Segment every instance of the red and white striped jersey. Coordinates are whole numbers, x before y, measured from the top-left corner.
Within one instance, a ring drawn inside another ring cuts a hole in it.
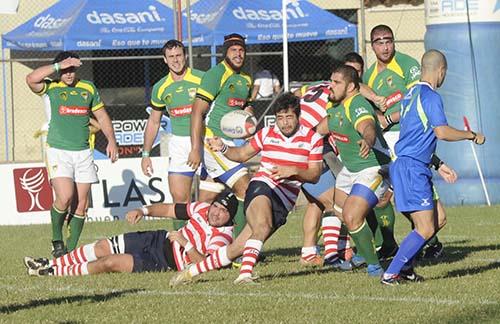
[[[309,162],[322,162],[323,142],[322,136],[309,128],[300,125],[298,130],[292,137],[287,137],[282,134],[277,125],[271,127],[265,127],[256,133],[249,143],[257,152],[261,152],[261,160],[259,169],[255,174],[251,181],[262,181],[269,185],[272,189],[279,197],[287,209],[291,210],[294,206],[302,184],[300,181],[287,179],[274,180],[271,176],[273,167],[278,165],[285,166],[294,166],[307,170]]]
[[[299,121],[301,124],[309,128],[313,128],[319,124],[321,120],[327,116],[327,109],[331,108],[333,105],[329,99],[330,93],[331,95],[330,83],[325,81],[308,87],[306,91],[303,95],[300,100],[301,113]],[[328,142],[332,147],[335,154],[338,155],[338,151],[332,133],[328,137]]]
[[[208,213],[210,206],[210,204],[202,202],[193,202],[186,205],[189,219],[186,225],[179,230],[182,234],[193,246],[199,253],[206,255],[212,254],[216,250],[232,242],[232,234],[233,228],[232,226],[222,227],[214,227],[209,225],[208,220]],[[186,265],[190,264],[192,262],[184,249],[178,242],[174,241],[172,244],[174,258],[179,271],[184,269]]]
[[[330,88],[330,84],[327,82],[322,82],[308,87],[306,91],[300,99],[300,103],[301,113],[299,122],[303,125],[309,128],[312,128],[318,125],[321,120],[327,116],[327,109],[333,105],[329,99],[329,96],[331,92]]]

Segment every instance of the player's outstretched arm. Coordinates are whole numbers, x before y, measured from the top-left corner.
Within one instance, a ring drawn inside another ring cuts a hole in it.
[[[485,143],[485,138],[483,134],[470,131],[465,131],[459,130],[447,125],[439,126],[434,128],[434,132],[437,138],[441,140],[450,141],[472,140],[476,144],[481,145]]]
[[[175,204],[171,203],[158,203],[156,204],[150,205],[128,211],[126,215],[126,219],[129,223],[134,224],[138,223],[144,216],[156,217],[161,218],[176,218],[175,213]]]
[[[216,151],[220,151],[225,156],[229,159],[236,162],[246,162],[259,152],[249,143],[239,147],[230,147],[225,144],[221,142],[222,144],[217,147]]]

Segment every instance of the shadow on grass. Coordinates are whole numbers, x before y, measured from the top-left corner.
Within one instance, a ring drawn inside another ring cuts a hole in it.
[[[18,311],[27,309],[31,309],[44,306],[65,304],[82,302],[86,300],[92,302],[103,302],[113,298],[117,298],[127,294],[133,294],[141,291],[144,289],[131,289],[127,290],[119,291],[103,294],[79,295],[49,298],[47,299],[32,300],[26,303],[18,303],[4,306],[0,306],[0,314],[10,314]]]
[[[447,278],[460,277],[468,275],[474,275],[487,271],[492,270],[496,270],[500,268],[500,262],[492,262],[486,265],[477,267],[460,269],[450,271],[446,274],[438,278]]]
[[[488,251],[496,251],[500,250],[500,245],[498,244],[483,245],[477,246],[471,246],[463,245],[465,246],[456,245],[452,245],[444,244],[444,255],[442,258],[434,259],[427,259],[418,261],[419,266],[425,266],[434,265],[440,263],[452,263],[461,261],[468,257],[471,254],[475,252]]]

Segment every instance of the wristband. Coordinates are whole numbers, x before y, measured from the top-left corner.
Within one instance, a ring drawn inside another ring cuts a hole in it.
[[[150,157],[150,152],[148,151],[144,151],[143,149],[142,154],[143,159],[145,157]]]
[[[437,171],[444,163],[441,159],[434,154],[433,153],[431,160],[431,165],[429,165]]]
[[[184,247],[185,252],[187,252],[194,248],[194,247],[190,241],[188,241]]]
[[[144,205],[141,209],[144,216],[150,215],[149,214],[149,212],[147,207],[145,206]]]
[[[53,67],[56,73],[60,71],[60,67],[59,63],[55,63],[54,62]]]
[[[390,114],[389,114],[385,116],[385,119],[388,125],[388,127],[393,125],[394,123],[392,119]]]
[[[220,151],[223,155],[224,154],[226,153],[228,149],[228,145],[227,145],[223,143],[223,145]]]
[[[477,135],[474,131],[469,131],[473,134],[473,138],[469,140],[475,141],[474,140],[476,139]]]

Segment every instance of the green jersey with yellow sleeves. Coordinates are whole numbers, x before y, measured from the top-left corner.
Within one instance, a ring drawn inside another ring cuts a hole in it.
[[[190,124],[192,107],[196,94],[197,89],[201,82],[204,72],[195,69],[187,68],[186,73],[182,80],[174,81],[170,73],[154,84],[151,97],[151,104],[153,109],[161,111],[166,109],[171,121],[172,130],[172,134],[179,136],[190,136]]]
[[[238,73],[233,70],[225,61],[223,61],[206,72],[197,91],[197,97],[211,103],[210,109],[207,115],[206,121],[207,129],[207,136],[215,135],[227,139],[231,139],[222,133],[220,126],[220,119],[226,114],[231,111],[244,108],[250,97],[250,90],[252,86],[252,80],[250,76],[242,72]]]
[[[342,162],[349,172],[358,172],[370,167],[384,165],[390,163],[390,158],[387,145],[384,139],[371,104],[360,94],[356,94],[346,100],[341,104],[328,109],[328,126],[335,140]],[[368,158],[365,159],[359,156],[359,150],[360,146],[357,142],[363,138],[356,128],[363,120],[373,120],[376,124],[376,142],[369,154]]]
[[[363,83],[367,84],[377,95],[386,97],[389,108],[385,113],[386,115],[399,110],[399,103],[403,98],[409,88],[413,86],[419,80],[421,72],[419,63],[413,58],[405,54],[396,51],[394,56],[384,70],[378,73],[378,62],[375,62],[366,72],[363,76]],[[399,124],[396,124],[389,130],[394,131],[399,131]]]
[[[89,148],[89,135],[90,113],[105,107],[96,88],[92,82],[84,80],[80,80],[73,86],[68,86],[61,81],[57,81],[45,80],[43,89],[37,94],[41,95],[46,94],[50,101],[51,116],[49,123],[49,129],[47,137],[47,142],[49,146],[60,149],[74,151],[84,150]]]

